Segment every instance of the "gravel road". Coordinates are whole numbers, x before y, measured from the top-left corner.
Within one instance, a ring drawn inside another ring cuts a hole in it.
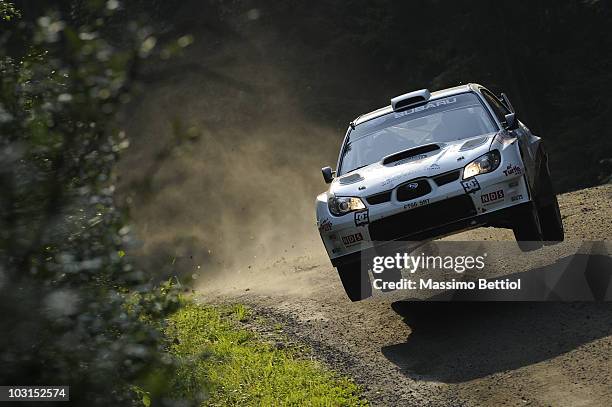
[[[335,271],[322,251],[314,251],[296,259],[276,259],[267,270],[253,270],[241,275],[242,284],[226,285],[224,291],[212,283],[202,294],[208,301],[241,302],[251,306],[256,313],[283,326],[283,332],[292,340],[308,345],[315,356],[337,371],[353,378],[364,387],[366,397],[373,405],[440,406],[610,406],[612,400],[612,303],[598,302],[421,302],[404,300],[396,295],[382,295],[357,303],[350,303],[345,296]],[[519,273],[537,273],[539,269],[573,254],[586,241],[609,241],[612,236],[612,184],[560,195],[560,202],[567,242],[561,245],[546,247],[531,254],[518,256],[518,251],[506,254],[501,261],[502,274]],[[484,228],[453,236],[454,240],[513,240],[511,232],[500,229]]]

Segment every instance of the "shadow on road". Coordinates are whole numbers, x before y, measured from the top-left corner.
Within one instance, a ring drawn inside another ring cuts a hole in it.
[[[387,359],[399,366],[404,374],[414,379],[425,379],[451,383],[464,382],[498,372],[515,369],[555,357],[592,341],[612,334],[612,302],[477,302],[483,299],[471,295],[463,299],[471,302],[426,302],[398,301],[393,303],[392,307],[410,327],[412,332],[406,342],[383,347],[381,351]],[[601,298],[609,285],[612,269],[609,257],[591,256],[586,260],[587,268],[577,268],[583,277],[573,275],[572,268],[564,270],[563,279],[567,279],[566,283],[587,279],[595,298]],[[514,278],[519,277],[525,281],[547,281],[548,277],[541,277],[550,271],[553,265],[507,276]],[[594,280],[605,286],[593,290]],[[438,299],[449,298],[447,293],[441,293]],[[456,293],[450,297],[456,300],[462,298]]]

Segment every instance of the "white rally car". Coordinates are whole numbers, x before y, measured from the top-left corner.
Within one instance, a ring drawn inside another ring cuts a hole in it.
[[[343,141],[335,173],[329,166],[322,169],[325,182],[331,184],[328,191],[319,195],[316,201],[317,226],[327,252],[340,277],[349,298],[354,301],[371,295],[371,285],[365,288],[361,255],[391,241],[422,242],[476,227],[489,226],[511,228],[522,250],[532,250],[546,243],[563,241],[564,233],[557,201],[550,178],[547,157],[541,140],[516,118],[512,105],[504,94],[499,98],[479,84],[468,84],[431,93],[427,90],[415,91],[393,98],[390,105],[359,117],[351,123]]]

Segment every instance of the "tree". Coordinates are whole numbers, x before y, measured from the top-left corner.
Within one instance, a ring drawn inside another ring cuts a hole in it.
[[[124,405],[142,396],[144,389],[154,394],[163,391],[164,366],[169,366],[159,328],[164,316],[179,305],[179,289],[168,283],[155,287],[146,274],[134,268],[125,255],[130,243],[130,234],[122,213],[115,205],[113,167],[121,150],[129,144],[125,133],[117,126],[116,116],[129,97],[141,61],[156,54],[156,38],[149,29],[126,19],[117,0],[71,2],[70,14],[58,9],[22,18],[11,2],[0,0],[0,14],[3,33],[0,44],[0,266],[0,365],[0,382],[6,385],[70,385],[73,405]],[[122,36],[121,45],[113,44],[111,37]],[[108,33],[108,26],[121,28],[121,32]]]

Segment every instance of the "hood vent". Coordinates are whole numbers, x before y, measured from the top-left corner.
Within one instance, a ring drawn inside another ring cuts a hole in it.
[[[344,177],[339,178],[339,183],[342,185],[348,185],[363,180],[363,178],[359,173],[355,173]]]
[[[460,151],[464,151],[473,149],[486,143],[488,139],[488,137],[480,137],[482,138],[478,138],[470,140],[469,140],[463,144],[459,150]]]
[[[383,158],[382,164],[385,165],[396,162],[412,158],[418,159],[425,158],[425,154],[433,151],[440,150],[440,146],[436,144],[430,144],[398,152],[387,156]]]

